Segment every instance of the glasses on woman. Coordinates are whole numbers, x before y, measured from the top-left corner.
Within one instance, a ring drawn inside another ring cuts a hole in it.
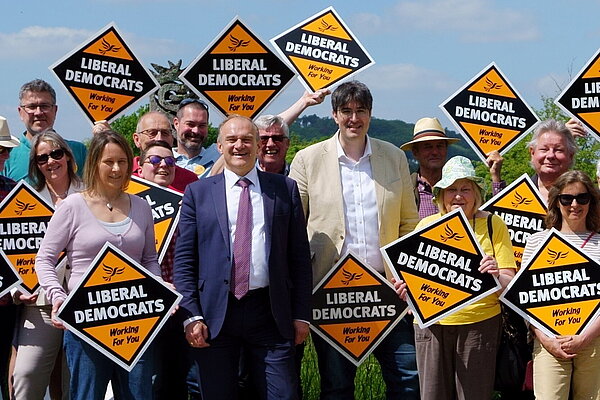
[[[63,158],[65,154],[65,153],[64,149],[58,148],[46,154],[39,154],[35,156],[35,160],[38,165],[43,165],[47,163],[50,157],[51,158],[58,161]]]
[[[591,194],[587,192],[583,193],[580,193],[576,195],[568,194],[559,194],[558,197],[560,204],[564,206],[568,206],[572,204],[574,199],[580,205],[585,205],[589,203],[591,199]]]
[[[169,167],[174,167],[176,163],[175,159],[173,156],[169,156],[163,157],[156,155],[152,155],[147,157],[145,161],[148,162],[154,166],[159,166],[164,159],[166,165]]]

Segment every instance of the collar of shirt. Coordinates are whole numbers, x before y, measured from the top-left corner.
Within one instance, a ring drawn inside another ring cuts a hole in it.
[[[224,167],[224,173],[226,188],[230,189],[234,187],[238,181],[242,177]],[[244,177],[248,179],[252,183],[251,190],[256,191],[260,194],[260,185],[258,177],[258,173],[256,168],[252,168]]]
[[[429,193],[432,193],[432,186],[424,180],[422,178],[419,172],[417,172],[417,181],[420,186],[421,186],[419,189]]]
[[[339,140],[339,132],[338,134],[336,142],[337,155],[339,160],[345,162],[349,162],[356,163],[356,162],[347,157],[345,153]],[[369,136],[366,136],[366,144],[365,149],[363,154],[358,162],[364,161],[362,160],[371,156],[372,152],[371,145]]]
[[[28,132],[23,132],[20,139],[20,146],[23,146],[29,149],[31,148],[31,144],[29,139],[26,137],[26,133]]]
[[[202,158],[206,150],[202,147],[199,154],[191,158],[189,158],[185,155],[177,152],[176,148],[172,149],[174,157],[178,161],[184,160],[185,161],[199,162]]]

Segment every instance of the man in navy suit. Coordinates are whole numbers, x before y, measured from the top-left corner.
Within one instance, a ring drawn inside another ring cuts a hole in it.
[[[294,368],[294,345],[304,341],[308,333],[312,279],[309,249],[302,206],[296,183],[285,176],[258,171],[255,165],[258,145],[258,129],[250,119],[237,115],[229,116],[219,127],[218,148],[224,157],[225,167],[224,173],[189,184],[183,199],[175,257],[174,284],[183,297],[180,307],[185,315],[185,332],[199,366],[203,400],[236,398],[239,357],[242,347],[247,351],[253,379],[261,398],[296,399],[298,383]],[[248,237],[251,242],[246,287],[238,269],[242,259],[236,237],[239,225],[239,238]],[[244,228],[237,213],[247,209],[242,200],[249,192],[251,227]]]

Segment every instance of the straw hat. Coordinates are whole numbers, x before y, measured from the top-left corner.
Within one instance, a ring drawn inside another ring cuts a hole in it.
[[[483,193],[485,190],[484,178],[476,176],[474,167],[469,159],[463,156],[455,156],[447,161],[442,170],[442,178],[433,186],[433,195],[437,198],[441,190],[451,186],[456,181],[460,179],[469,179],[478,185]]]
[[[447,136],[441,124],[437,118],[430,118],[426,117],[417,121],[414,128],[413,140],[404,144],[399,148],[405,151],[408,150],[412,150],[413,144],[427,141],[440,140],[445,140],[450,144],[458,142],[459,138],[451,138]]]
[[[4,117],[0,116],[0,146],[6,147],[10,148],[15,147],[20,145],[20,140],[10,134],[10,132],[7,120]]]

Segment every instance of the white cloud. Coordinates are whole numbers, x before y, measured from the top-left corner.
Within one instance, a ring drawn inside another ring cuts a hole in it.
[[[10,33],[0,33],[0,59],[21,60],[26,60],[44,58],[51,55],[61,54],[65,54],[89,37],[93,32],[81,29],[74,29],[63,27],[53,27],[31,26],[22,29],[18,32]]]
[[[509,42],[530,41],[538,39],[540,35],[533,17],[523,12],[508,8],[503,8],[491,0],[426,0],[424,1],[400,1],[382,16],[365,13],[356,15],[353,20],[361,30],[377,34],[381,32],[397,32],[401,30],[413,30],[439,32],[450,34],[457,34],[462,41],[482,43],[493,42]]]
[[[360,74],[359,80],[364,80],[370,88],[381,90],[412,90],[441,91],[447,92],[455,90],[457,85],[452,83],[448,76],[441,72],[424,68],[411,64],[394,64],[382,65],[376,64]]]

